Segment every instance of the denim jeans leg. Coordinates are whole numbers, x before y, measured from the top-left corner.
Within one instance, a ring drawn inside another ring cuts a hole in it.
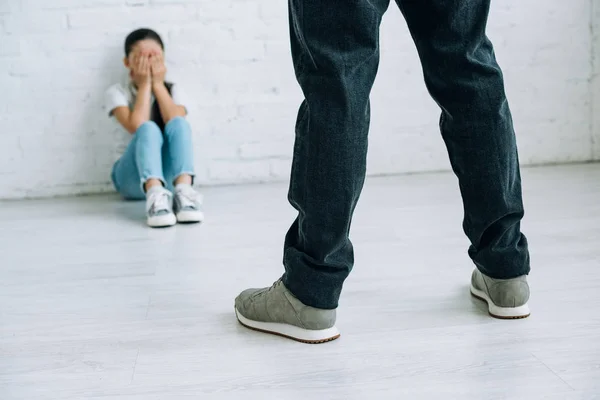
[[[288,199],[299,215],[286,235],[283,261],[285,268],[283,282],[292,293],[306,305],[324,309],[332,309],[337,307],[343,284],[352,269],[354,260],[353,249],[349,234],[352,216],[363,186],[366,168],[367,140],[370,118],[369,96],[377,72],[379,60],[379,25],[390,0],[289,0],[289,7],[292,55],[297,79],[304,93],[305,99],[299,109]]]
[[[146,181],[151,178],[159,179],[164,182],[162,167],[161,150],[163,143],[162,133],[156,124],[152,122],[147,122],[138,128],[122,157],[115,163],[112,174],[112,178],[116,189],[124,198],[132,200],[144,199],[145,197],[143,186]]]
[[[173,190],[173,184],[175,179],[184,174],[194,176],[194,166],[192,136],[192,131],[189,123],[184,117],[176,117],[166,124],[164,133],[165,137],[165,143],[162,150],[163,160],[164,175],[167,181],[167,187]]]
[[[464,205],[464,230],[471,242],[469,254],[480,271],[493,278],[507,279],[530,273],[530,265],[527,239],[520,231],[520,222],[524,214],[518,154],[512,119],[505,92],[502,72],[496,61],[492,45],[485,32],[491,0],[396,0],[406,19],[420,56],[427,86],[432,96],[442,109],[440,126],[454,172],[458,178]]]
[[[160,180],[165,184],[162,159],[162,149],[164,141],[163,135],[158,125],[154,122],[148,121],[138,128],[135,134],[137,142],[135,154],[137,167],[140,174],[140,180],[139,184],[143,187],[144,183],[151,178]]]

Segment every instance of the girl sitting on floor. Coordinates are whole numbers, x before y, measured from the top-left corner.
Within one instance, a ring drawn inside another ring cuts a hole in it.
[[[187,114],[186,104],[180,85],[165,81],[164,44],[157,32],[147,29],[139,29],[128,35],[125,41],[125,65],[129,70],[129,80],[124,84],[115,84],[108,89],[105,96],[105,106],[107,111],[132,137],[122,156],[115,164],[112,171],[112,180],[117,191],[126,199],[146,199],[147,224],[152,227],[162,227],[171,226],[178,222],[184,223],[201,222],[204,217],[200,196],[193,188],[194,169],[191,128],[186,118]]]

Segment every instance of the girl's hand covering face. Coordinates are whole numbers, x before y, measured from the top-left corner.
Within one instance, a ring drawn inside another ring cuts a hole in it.
[[[142,54],[135,54],[133,60],[131,73],[132,71],[132,78],[138,87],[149,84],[151,81],[151,61],[149,56]]]
[[[151,69],[152,79],[153,83],[163,83],[165,79],[166,71],[166,67],[164,63],[163,55],[158,55],[150,58],[149,60],[151,65]]]

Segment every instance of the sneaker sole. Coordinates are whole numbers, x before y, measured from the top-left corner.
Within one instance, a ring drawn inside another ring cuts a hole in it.
[[[178,222],[181,223],[198,223],[203,222],[204,218],[204,213],[200,212],[192,211],[184,211],[177,213],[176,217]]]
[[[250,320],[246,318],[235,308],[236,317],[241,325],[252,330],[264,333],[273,334],[307,344],[319,344],[329,342],[339,338],[340,334],[336,327],[322,330],[307,330],[291,325],[276,323],[269,323]]]
[[[488,311],[489,315],[495,318],[500,319],[522,319],[526,318],[530,316],[530,310],[527,304],[517,307],[511,308],[503,307],[499,307],[494,304],[486,293],[471,286],[471,289],[470,289],[472,296],[487,303],[488,307]]]
[[[175,215],[171,214],[165,214],[167,215],[163,215],[155,217],[148,218],[147,221],[148,226],[155,228],[169,227],[175,225],[177,221]]]

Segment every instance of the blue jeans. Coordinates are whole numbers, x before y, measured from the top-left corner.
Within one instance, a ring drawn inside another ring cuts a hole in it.
[[[298,210],[298,216],[286,235],[283,263],[286,269],[282,279],[288,289],[306,305],[327,309],[337,308],[343,284],[353,267],[354,256],[349,234],[353,213],[361,192],[365,178],[370,109],[369,96],[378,69],[379,55],[379,25],[391,0],[289,0],[291,48],[296,76],[305,97],[298,114],[288,201]],[[464,206],[464,230],[471,243],[468,253],[478,269],[492,278],[506,279],[529,273],[530,264],[527,240],[520,230],[520,221],[524,215],[519,164],[511,114],[505,94],[502,72],[496,61],[492,45],[485,33],[490,0],[396,0],[406,20],[420,57],[426,86],[441,110],[440,126],[453,169],[458,179]],[[424,265],[417,267],[432,268],[436,266]]]
[[[167,123],[163,133],[155,122],[149,121],[139,127],[123,155],[115,164],[112,171],[112,180],[117,191],[125,198],[131,200],[145,199],[143,184],[150,178],[161,180],[168,189],[173,190],[173,183],[180,175],[187,174],[193,176],[193,154],[191,128],[186,119],[182,117],[176,117]]]

